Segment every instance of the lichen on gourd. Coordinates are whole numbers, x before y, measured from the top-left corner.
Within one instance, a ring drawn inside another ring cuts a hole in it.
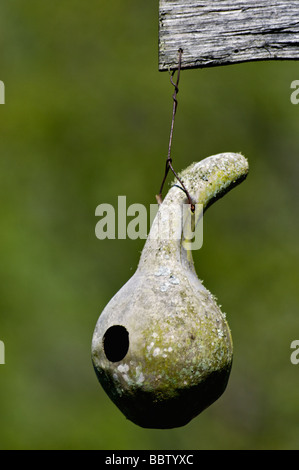
[[[142,253],[136,272],[107,305],[98,319],[92,339],[92,360],[96,374],[105,391],[128,419],[143,427],[156,428],[171,428],[185,425],[222,395],[227,385],[232,364],[233,352],[231,333],[226,319],[214,297],[203,285],[196,275],[189,243],[182,228],[182,207],[187,204],[186,195],[177,185],[173,185],[160,206]],[[248,171],[248,162],[241,154],[225,153],[210,157],[189,166],[180,175],[192,198],[201,208],[194,216],[193,225],[195,225],[210,205],[246,178]]]

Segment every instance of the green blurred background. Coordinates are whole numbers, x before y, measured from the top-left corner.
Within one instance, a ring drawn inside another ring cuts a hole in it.
[[[135,271],[144,240],[98,240],[95,235],[95,208],[103,202],[116,205],[118,195],[127,195],[127,203],[154,204],[163,174],[168,144],[173,93],[168,74],[158,72],[158,3],[133,0],[108,2],[3,0],[0,7],[0,78],[6,86],[6,104],[0,107],[0,338],[6,346],[6,364],[0,366],[0,449],[299,449],[299,367],[290,363],[290,343],[299,337],[299,252],[298,241],[299,219],[299,136],[299,106],[290,104],[291,82],[299,78],[299,65],[295,62],[263,62],[182,72],[173,149],[174,167],[179,170],[207,156],[226,151],[241,152],[250,160],[250,174],[246,181],[209,210],[204,219],[204,246],[193,254],[198,275],[219,301],[227,315],[233,336],[235,352],[233,368],[227,390],[217,402],[185,427],[167,431],[142,429],[127,421],[102,390],[93,371],[90,356],[91,339],[97,318],[108,301]]]

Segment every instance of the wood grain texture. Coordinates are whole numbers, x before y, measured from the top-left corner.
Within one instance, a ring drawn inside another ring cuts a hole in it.
[[[195,0],[160,0],[159,11],[159,71],[177,68],[179,47],[183,50],[182,61],[182,68],[194,68],[223,65],[260,60],[290,60],[299,59],[299,1],[287,0],[211,0],[207,1]]]

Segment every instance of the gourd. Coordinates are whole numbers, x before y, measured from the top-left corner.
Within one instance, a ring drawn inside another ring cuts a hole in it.
[[[192,244],[187,232],[182,228],[183,209],[188,203],[185,193],[177,185],[173,185],[160,206],[142,253],[136,272],[111,300],[100,315],[95,328],[92,341],[92,362],[99,381],[106,392],[115,404],[129,420],[142,427],[151,428],[173,428],[185,425],[219,398],[226,388],[232,366],[233,350],[231,334],[225,315],[221,311],[214,296],[206,289],[196,275],[192,257]],[[210,205],[246,178],[248,171],[248,162],[241,154],[224,153],[209,157],[188,167],[179,175],[195,204],[196,209],[194,215],[189,207],[189,219],[194,227]]]

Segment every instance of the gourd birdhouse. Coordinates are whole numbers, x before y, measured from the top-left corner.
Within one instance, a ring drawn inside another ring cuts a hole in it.
[[[233,350],[231,334],[225,315],[220,309],[214,297],[197,277],[192,259],[192,247],[190,238],[184,227],[190,223],[194,228],[208,207],[246,177],[248,170],[247,160],[241,154],[225,153],[210,157],[192,165],[181,173],[181,177],[188,187],[192,199],[200,209],[183,220],[183,208],[186,204],[186,194],[176,185],[172,186],[159,209],[144,247],[136,272],[111,300],[101,314],[96,325],[92,341],[92,360],[98,380],[111,399],[127,418],[140,426],[148,428],[170,428],[183,426],[219,398],[226,388],[232,364]]]

